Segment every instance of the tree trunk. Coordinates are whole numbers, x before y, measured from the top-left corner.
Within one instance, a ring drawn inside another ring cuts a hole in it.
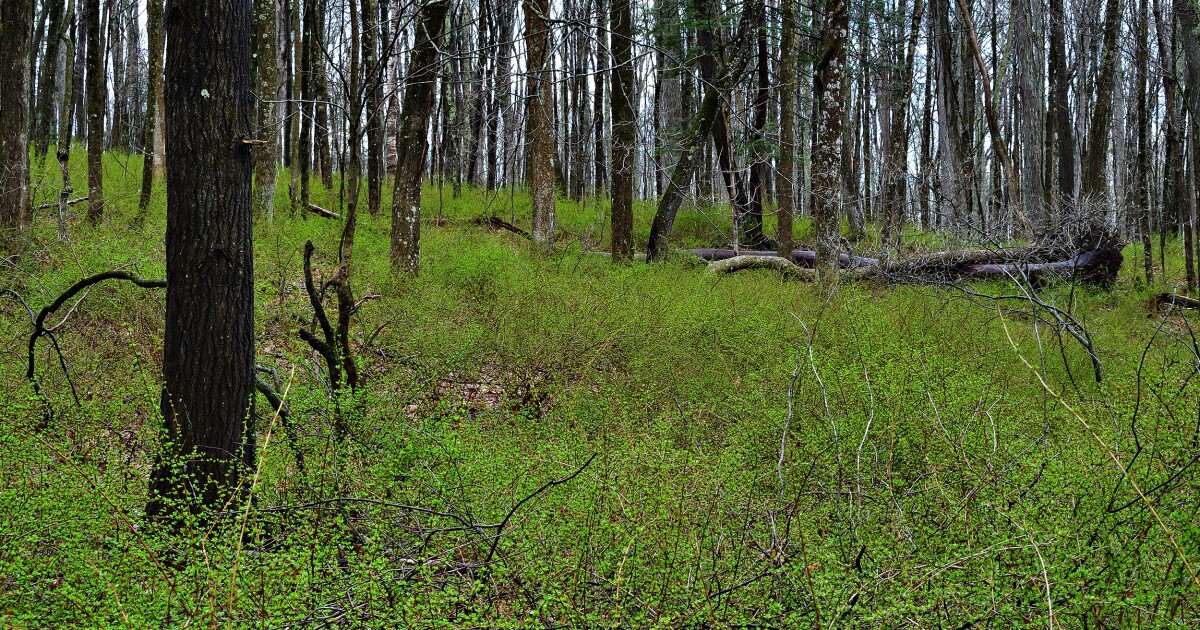
[[[906,212],[909,134],[908,113],[910,106],[913,79],[915,51],[924,9],[924,0],[916,0],[911,15],[911,23],[903,68],[898,81],[892,85],[889,99],[891,104],[889,139],[884,172],[883,201],[884,213],[881,239],[885,248],[890,248],[898,253],[901,245],[901,232]]]
[[[332,140],[334,136],[330,121],[330,96],[328,76],[326,69],[328,65],[326,53],[326,16],[328,12],[328,0],[318,0],[316,14],[314,18],[314,37],[312,43],[314,69],[315,130],[313,139],[316,145],[316,152],[323,186],[328,190],[333,188]]]
[[[61,238],[67,238],[67,210],[69,198],[74,191],[71,182],[69,166],[72,118],[70,114],[72,104],[74,100],[74,73],[70,71],[76,48],[74,40],[68,37],[65,25],[74,22],[76,18],[76,9],[75,0],[68,0],[64,28],[61,32],[61,37],[65,46],[65,67],[67,71],[63,73],[63,85],[57,133],[57,160],[59,164],[62,183],[59,197],[58,212],[58,231]]]
[[[1098,201],[1107,200],[1107,162],[1109,135],[1112,117],[1113,94],[1118,52],[1118,38],[1122,21],[1120,0],[1106,0],[1104,36],[1096,88],[1096,101],[1093,107],[1084,152],[1082,195],[1086,198]]]
[[[302,121],[306,110],[302,101],[305,82],[303,61],[306,56],[301,23],[302,0],[286,0],[289,4],[289,24],[284,28],[289,28],[291,33],[290,67],[289,118],[289,169],[290,181],[289,186],[290,216],[294,217],[298,209],[303,217],[307,204],[307,187],[302,180],[306,178],[308,170],[304,162],[305,153],[302,148],[303,125]]]
[[[384,133],[382,114],[382,83],[385,77],[384,66],[380,62],[379,8],[374,0],[362,0],[362,10],[364,30],[362,37],[363,64],[365,72],[366,106],[364,114],[366,123],[367,161],[367,183],[368,211],[371,216],[378,216],[381,210]]]
[[[702,156],[702,148],[711,134],[717,117],[720,104],[720,92],[714,84],[708,82],[705,89],[705,96],[687,137],[686,143],[676,163],[674,170],[656,211],[651,228],[647,252],[648,263],[660,260],[667,254],[670,236],[675,218],[685,195],[690,188],[692,180]]]
[[[555,169],[554,165],[555,147],[553,132],[553,82],[549,44],[550,32],[548,21],[549,4],[547,0],[523,0],[523,11],[525,20],[527,60],[526,112],[526,147],[527,179],[532,201],[532,237],[535,242],[544,246],[553,242],[555,215]]]
[[[1049,65],[1051,97],[1051,108],[1053,113],[1055,134],[1057,141],[1055,153],[1058,159],[1057,181],[1056,188],[1059,192],[1059,205],[1070,205],[1076,197],[1076,173],[1074,128],[1071,121],[1071,113],[1069,101],[1069,79],[1066,52],[1065,17],[1062,0],[1049,0],[1050,61]]]
[[[1019,57],[1016,70],[1017,94],[1019,105],[1015,108],[1019,122],[1019,148],[1021,159],[1021,205],[1032,222],[1036,234],[1046,234],[1050,228],[1049,215],[1044,205],[1043,173],[1045,162],[1043,151],[1044,145],[1042,135],[1046,126],[1042,119],[1044,107],[1042,39],[1035,31],[1035,16],[1029,0],[1014,0],[1016,40],[1014,48]]]
[[[87,215],[88,221],[96,225],[103,219],[104,207],[103,174],[102,157],[104,147],[104,118],[107,89],[104,68],[104,52],[101,41],[100,0],[84,0],[87,4],[87,142],[87,172],[89,197]]]
[[[1149,133],[1150,119],[1148,107],[1149,27],[1149,0],[1139,0],[1138,17],[1135,34],[1135,110],[1136,150],[1133,179],[1133,205],[1137,214],[1138,223],[1137,228],[1143,248],[1143,258],[1146,284],[1152,284],[1154,280],[1154,270],[1151,235],[1149,185]]]
[[[778,208],[777,212],[778,230],[778,250],[782,253],[790,252],[794,248],[793,219],[795,212],[795,162],[796,144],[794,104],[795,100],[795,89],[798,78],[796,64],[797,51],[795,41],[795,0],[781,0],[781,44],[778,85],[778,95],[780,102],[780,122]]]
[[[313,144],[315,113],[316,58],[316,15],[318,11],[318,0],[303,0],[304,8],[302,35],[297,38],[297,45],[301,50],[301,79],[299,152],[300,208],[307,208],[310,200],[311,182],[311,170],[313,166]]]
[[[35,154],[40,157],[47,155],[51,131],[54,127],[56,86],[59,75],[58,64],[60,46],[65,36],[67,23],[64,19],[64,10],[65,0],[46,0],[43,11],[48,13],[48,28],[37,87],[36,117],[34,134]]]
[[[32,46],[33,0],[5,0],[0,6],[0,80],[0,246],[9,241],[13,245],[0,248],[6,251],[16,251],[20,246],[20,236],[31,221],[32,211],[30,193],[29,124]]]
[[[599,196],[607,184],[607,161],[605,149],[606,126],[604,111],[604,81],[597,81],[595,86],[593,126],[594,160],[594,193]],[[608,51],[610,51],[608,21],[609,14],[607,0],[596,0],[596,29],[595,72],[597,76],[604,76],[610,72],[607,66]]]
[[[152,474],[148,517],[166,517],[179,526],[181,512],[222,507],[239,486],[238,481],[245,470],[253,470],[255,461],[254,430],[246,427],[255,381],[252,209],[252,150],[246,140],[252,137],[254,105],[250,79],[252,0],[171,0],[167,10],[166,110],[168,211],[166,241],[167,287],[163,362],[164,384],[161,407],[171,448]]]
[[[361,59],[362,36],[359,17],[360,0],[349,0],[349,14],[350,38],[347,63],[349,67],[349,83],[345,89],[348,96],[344,112],[347,124],[346,148],[347,160],[345,176],[342,181],[345,189],[347,224],[346,231],[352,244],[355,229],[349,225],[352,221],[356,221],[361,171],[361,146],[362,140],[361,117],[364,106],[363,82],[363,70]],[[344,231],[343,244],[344,249],[346,239]],[[348,262],[344,265],[348,272]]]
[[[398,122],[397,159],[391,230],[391,264],[393,269],[415,275],[419,273],[420,203],[422,179],[428,147],[427,131],[433,108],[434,92],[445,23],[445,18],[449,8],[449,0],[432,0],[421,7],[417,27],[418,31],[410,57],[401,113]]]
[[[841,149],[845,99],[843,76],[846,60],[845,47],[849,22],[845,0],[824,0],[825,17],[814,74],[813,94],[818,106],[814,125],[814,143],[812,163],[812,213],[817,244],[817,265],[819,272],[830,272],[837,269],[837,254],[840,244],[838,217],[841,201],[841,188],[838,174]]]
[[[147,106],[143,145],[145,154],[139,203],[139,208],[135,224],[139,229],[143,223],[151,197],[155,172],[159,168],[155,148],[158,144],[160,111],[158,107],[161,96],[163,64],[162,0],[147,0],[148,77],[146,102]]]
[[[757,82],[752,103],[753,115],[751,137],[753,156],[750,172],[750,196],[748,212],[740,232],[746,235],[748,241],[755,245],[760,245],[766,241],[762,229],[769,165],[765,147],[766,141],[765,135],[770,87],[770,76],[768,56],[766,12],[765,2],[759,1],[751,10],[757,13],[756,36],[757,60]]]
[[[950,28],[948,0],[931,0],[930,13],[934,72],[936,81],[938,153],[940,158],[938,182],[940,190],[937,196],[941,201],[940,216],[944,227],[949,220],[956,223],[970,216],[973,206],[973,195],[970,174],[974,171],[963,140],[965,126],[962,121],[964,115],[958,97],[960,90],[959,82],[954,69],[954,57],[952,35]]]
[[[278,11],[277,0],[255,0],[257,40],[256,58],[257,68],[257,89],[258,95],[256,140],[262,142],[255,151],[255,166],[254,211],[269,223],[273,223],[277,165],[279,159],[278,130],[278,119],[276,107],[278,88]]]
[[[614,262],[627,260],[632,256],[633,199],[633,170],[636,146],[636,122],[633,101],[632,18],[631,0],[612,0],[612,39],[611,106],[613,122],[611,221],[612,231],[612,255]]]

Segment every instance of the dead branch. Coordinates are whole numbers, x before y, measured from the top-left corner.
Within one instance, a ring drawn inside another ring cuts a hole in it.
[[[479,217],[471,221],[476,224],[499,230],[500,229],[506,230],[525,237],[529,237],[529,232],[510,223],[494,215]]]
[[[290,407],[275,387],[268,383],[262,377],[255,375],[255,389],[264,396],[273,409],[278,415],[283,426],[288,440],[296,459],[297,466],[302,475],[305,471],[304,456],[299,447],[298,438],[291,420]],[[269,371],[273,374],[273,370],[256,366],[257,371]]]
[[[33,320],[34,329],[29,338],[27,356],[27,378],[31,383],[35,393],[41,396],[42,394],[35,375],[36,366],[35,361],[36,344],[39,338],[53,332],[46,329],[45,324],[46,318],[61,308],[66,302],[85,289],[105,280],[125,280],[143,288],[163,288],[167,286],[166,279],[152,279],[148,280],[128,272],[115,270],[100,273],[83,279],[77,282],[56,298],[53,302],[42,309]],[[59,350],[59,360],[65,371],[65,363]],[[55,346],[57,351],[57,340]]]
[[[68,200],[65,203],[66,206],[72,206],[88,200],[87,195],[82,197],[79,197]],[[51,203],[44,203],[37,206],[36,210],[43,210],[55,207],[59,207],[60,203],[58,201]]]
[[[311,260],[314,249],[311,240],[306,242],[304,253],[303,271],[306,291],[316,319],[324,338],[320,339],[304,328],[300,329],[299,336],[325,359],[330,377],[330,389],[336,392],[340,383],[340,362],[335,351],[336,343],[333,329],[328,319],[313,281]]]

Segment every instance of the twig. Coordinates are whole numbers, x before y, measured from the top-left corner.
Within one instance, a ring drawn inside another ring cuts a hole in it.
[[[501,522],[497,525],[495,534],[488,554],[484,564],[490,563],[498,544],[504,528],[512,517],[525,503],[539,495],[543,492],[554,486],[564,484],[572,480],[586,469],[590,465],[597,455],[597,453],[593,453],[584,464],[569,475],[560,479],[552,480],[546,483],[520,501],[509,511]]]

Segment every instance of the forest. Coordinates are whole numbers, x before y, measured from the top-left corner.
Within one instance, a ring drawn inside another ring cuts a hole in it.
[[[1200,0],[0,0],[0,624],[5,627],[510,628],[1192,628],[1200,626],[1200,260]]]

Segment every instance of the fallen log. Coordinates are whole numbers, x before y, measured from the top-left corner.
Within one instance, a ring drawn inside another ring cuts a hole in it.
[[[1161,293],[1151,297],[1151,308],[1155,310],[1159,309],[1166,304],[1177,308],[1190,309],[1200,309],[1200,299],[1193,298],[1170,293]]]
[[[306,208],[309,211],[325,218],[334,219],[339,219],[340,215],[315,204],[309,203]]]
[[[843,254],[839,255],[839,267],[854,272],[854,279],[877,279],[900,283],[937,283],[963,280],[1016,278],[1034,282],[1043,281],[1054,275],[1087,283],[1102,284],[1114,282],[1123,260],[1119,249],[1099,249],[1057,259],[1041,258],[1054,252],[1045,249],[1021,248],[1010,250],[963,250],[939,252],[893,261]],[[685,251],[709,262],[710,270],[715,273],[726,273],[748,269],[769,268],[793,273],[793,269],[811,269],[815,264],[815,252],[808,250],[794,250],[789,260],[769,251],[736,251],[728,249],[694,249]]]
[[[723,273],[731,273],[743,270],[754,269],[772,269],[803,280],[814,280],[816,276],[816,270],[802,267],[785,258],[773,255],[755,255],[745,254],[713,261],[708,266],[709,272],[714,274]]]

